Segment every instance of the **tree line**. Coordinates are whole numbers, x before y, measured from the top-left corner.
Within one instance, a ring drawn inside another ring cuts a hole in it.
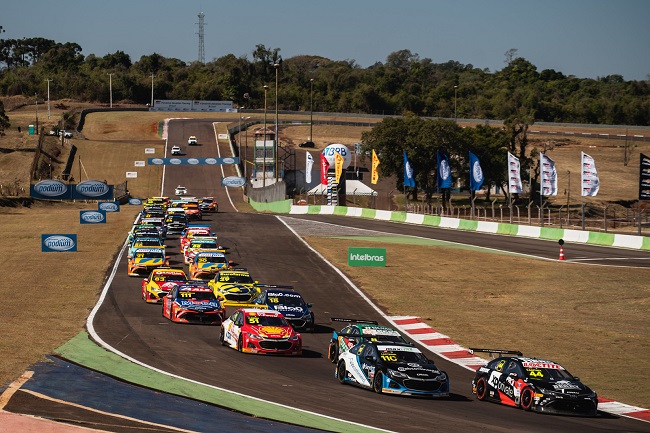
[[[643,81],[625,81],[621,75],[611,75],[594,79],[573,77],[551,69],[540,70],[512,49],[505,53],[504,68],[494,72],[454,61],[435,63],[406,49],[390,53],[384,61],[363,69],[353,60],[331,60],[320,56],[304,55],[282,59],[279,48],[268,48],[259,43],[251,53],[251,58],[229,54],[204,64],[199,62],[189,63],[155,53],[143,56],[135,62],[121,50],[101,57],[94,54],[84,55],[78,43],[60,43],[42,38],[0,39],[0,94],[5,96],[22,95],[44,99],[49,81],[51,98],[109,103],[111,86],[113,102],[143,104],[150,103],[152,84],[155,99],[232,100],[236,106],[263,108],[265,84],[273,90],[278,80],[278,108],[282,110],[361,113],[389,115],[411,115],[440,118],[464,118],[502,120],[514,117],[526,118],[533,122],[550,122],[650,126],[650,79]],[[275,92],[270,92],[268,104],[275,107]]]

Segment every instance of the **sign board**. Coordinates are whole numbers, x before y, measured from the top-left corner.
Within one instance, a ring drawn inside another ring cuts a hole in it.
[[[223,140],[227,140],[228,138],[228,134],[218,134],[218,139]]]
[[[222,178],[222,183],[221,181],[222,186],[231,187],[241,187],[245,185],[246,183],[246,179],[242,177],[233,176],[229,176],[229,177]]]
[[[80,224],[106,224],[106,211],[97,209],[99,210],[80,210]]]
[[[374,248],[348,247],[348,266],[361,266],[386,267],[386,248]]]
[[[42,234],[42,252],[77,252],[77,234]]]
[[[135,161],[134,164],[135,167],[144,167],[146,165],[146,161]]]
[[[238,164],[240,159],[236,157],[234,158],[229,157],[225,158],[148,158],[148,165],[209,165]]]
[[[155,154],[155,148],[145,148],[145,154]]]
[[[65,200],[113,200],[113,186],[97,180],[89,180],[83,181],[77,184],[67,184],[57,180],[44,180],[30,186],[30,196],[38,199]]]
[[[139,177],[136,175],[139,173],[135,172],[126,172],[126,178],[135,178]]]
[[[106,212],[120,212],[120,203],[117,201],[114,201],[110,202],[98,202],[98,210],[102,210]]]

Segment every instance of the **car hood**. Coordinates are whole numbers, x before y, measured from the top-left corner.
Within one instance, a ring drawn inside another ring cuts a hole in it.
[[[411,363],[397,362],[387,362],[386,364],[389,369],[398,371],[405,374],[414,379],[433,379],[438,377],[442,372],[432,364]]]
[[[286,317],[292,318],[297,317],[301,317],[308,313],[308,309],[305,307],[292,306],[280,305],[271,305],[270,308],[280,312]]]
[[[184,300],[180,300],[176,303],[183,309],[199,311],[212,311],[220,309],[222,307],[218,301],[200,301]]]
[[[562,394],[573,395],[591,394],[593,391],[588,387],[579,381],[573,380],[552,381],[542,380],[529,381],[529,382],[539,388],[556,393]]]
[[[230,284],[226,284],[228,285],[223,285],[219,287],[218,291],[224,293],[250,294],[256,293],[256,290],[252,287],[244,285]]]
[[[265,338],[277,338],[281,339],[290,337],[292,334],[292,328],[288,327],[266,326],[250,326],[249,324],[248,331],[252,332]]]

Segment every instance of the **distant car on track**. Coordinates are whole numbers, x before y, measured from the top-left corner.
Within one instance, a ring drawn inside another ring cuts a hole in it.
[[[179,185],[175,188],[175,195],[177,195],[178,196],[187,194],[187,189],[185,186]]]
[[[198,141],[196,137],[196,136],[191,135],[188,139],[188,145],[198,145]]]
[[[579,378],[572,375],[563,367],[554,361],[525,357],[520,352],[514,351],[482,349],[470,349],[471,352],[489,352],[494,354],[509,355],[515,356],[500,356],[490,361],[478,369],[472,383],[472,391],[478,399],[495,402],[529,411],[558,414],[592,416],[597,416],[598,398],[596,392],[582,383]]]
[[[333,331],[328,350],[328,359],[333,363],[337,362],[340,354],[345,352],[355,345],[363,341],[373,341],[392,342],[410,344],[398,331],[388,326],[380,325],[375,321],[369,320],[338,318],[332,318],[332,322],[345,322],[350,323],[338,331]]]
[[[177,155],[181,155],[181,150],[180,146],[174,145],[176,146],[172,146],[171,150],[171,154],[172,156]]]

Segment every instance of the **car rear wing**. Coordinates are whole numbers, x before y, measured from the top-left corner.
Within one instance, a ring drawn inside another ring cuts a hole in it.
[[[492,358],[495,358],[495,355],[508,355],[523,356],[522,352],[518,351],[510,350],[495,349],[475,348],[468,348],[468,353],[473,354],[476,352],[488,353]]]
[[[330,318],[332,322],[341,322],[354,323],[358,323],[369,324],[378,325],[378,321],[360,319],[342,318],[332,317]]]

